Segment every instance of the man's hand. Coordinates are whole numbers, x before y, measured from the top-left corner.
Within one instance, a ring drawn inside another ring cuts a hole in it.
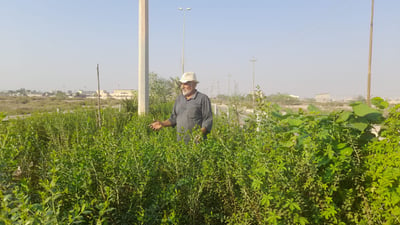
[[[149,125],[150,128],[154,130],[160,130],[163,126],[162,122],[161,122],[157,120],[158,121],[155,121]]]
[[[167,119],[168,120],[162,121],[157,120],[150,124],[149,127],[154,130],[159,130],[163,127],[168,127],[172,126],[171,122]]]

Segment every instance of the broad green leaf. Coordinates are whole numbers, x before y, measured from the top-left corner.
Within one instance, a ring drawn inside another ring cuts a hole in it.
[[[303,122],[304,124],[304,121],[300,119],[290,118],[289,118],[285,120],[290,126],[298,126],[302,124]]]
[[[380,123],[385,118],[382,116],[382,112],[379,111],[370,107],[365,104],[361,103],[353,105],[353,109],[355,114],[356,115],[360,118],[363,118],[367,120],[368,122],[373,123]]]
[[[353,110],[356,116],[363,117],[369,114],[373,114],[377,113],[380,114],[380,112],[374,109],[363,103],[358,104],[353,106]]]
[[[339,122],[344,122],[348,120],[352,114],[353,113],[346,111],[344,111],[340,113],[338,118],[337,118],[336,122],[341,123]]]
[[[360,131],[364,131],[368,126],[368,123],[358,122],[354,122],[356,123],[352,123],[351,126],[351,127],[356,129]]]
[[[340,149],[340,154],[346,156],[350,156],[352,154],[353,150],[351,147],[347,147],[345,148],[341,150]]]
[[[371,103],[375,106],[380,109],[384,109],[388,107],[389,105],[389,103],[383,99],[379,97],[375,97],[371,99]]]
[[[375,138],[376,138],[376,136],[370,132],[366,132],[362,134],[359,138],[360,143],[366,143],[370,141]]]
[[[348,146],[347,145],[346,143],[340,143],[336,145],[336,149],[340,150]]]

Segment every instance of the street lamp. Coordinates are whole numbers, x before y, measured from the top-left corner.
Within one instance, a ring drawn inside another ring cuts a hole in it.
[[[370,33],[369,46],[369,50],[368,69],[368,74],[367,99],[367,103],[370,107],[371,105],[371,73],[372,55],[372,49],[373,31],[373,26],[374,8],[374,0],[372,0],[371,5],[371,14],[370,21],[371,19],[370,26]]]
[[[184,55],[185,39],[185,16],[186,12],[191,10],[191,8],[179,8],[177,9],[183,12],[183,35],[182,46],[183,44],[182,49],[182,75],[185,72],[184,67]]]
[[[255,95],[255,62],[258,60],[254,57],[249,61],[252,62],[253,66],[252,64],[253,68],[252,77],[252,87],[253,101],[253,105],[254,107]]]

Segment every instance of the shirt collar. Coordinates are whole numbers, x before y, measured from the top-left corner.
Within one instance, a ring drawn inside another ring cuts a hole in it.
[[[182,96],[186,99],[185,100],[189,101],[193,99],[197,99],[196,98],[198,94],[198,93],[197,89],[196,89],[194,94],[188,99],[187,100],[185,96]]]

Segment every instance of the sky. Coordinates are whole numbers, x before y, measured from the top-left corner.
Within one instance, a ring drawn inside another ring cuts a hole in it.
[[[212,97],[221,94],[249,94],[254,84],[268,95],[280,93],[296,95],[305,98],[313,97],[318,94],[328,93],[334,98],[366,96],[367,89],[369,40],[371,11],[371,0],[168,0],[149,0],[149,71],[163,78],[180,77],[182,73],[182,51],[184,47],[185,71],[195,72],[199,81],[198,90]],[[97,90],[97,63],[100,68],[100,88],[111,92],[115,89],[138,89],[138,0],[0,0],[0,91],[22,89],[43,91],[58,90]],[[372,59],[371,97],[400,98],[400,0],[375,0]],[[184,14],[179,8],[192,8]],[[183,22],[185,18],[185,35],[183,35]]]

